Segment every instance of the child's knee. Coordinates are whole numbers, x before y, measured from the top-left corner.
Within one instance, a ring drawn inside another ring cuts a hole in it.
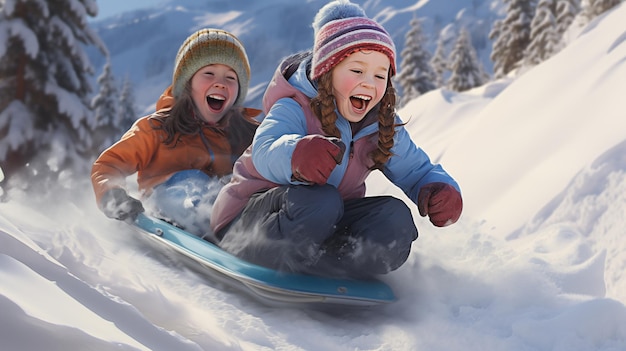
[[[312,221],[311,225],[328,222],[336,225],[343,215],[343,200],[338,190],[334,187],[330,185],[316,186],[297,186],[291,187],[288,191],[288,210],[294,218],[299,217],[308,218]]]
[[[411,211],[404,201],[395,198],[393,202],[393,210],[395,215],[391,223],[392,228],[391,232],[400,240],[409,243],[417,239],[418,233]]]

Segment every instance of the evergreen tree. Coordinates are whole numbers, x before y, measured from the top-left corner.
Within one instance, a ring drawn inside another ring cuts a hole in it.
[[[120,97],[120,108],[119,112],[120,120],[120,129],[118,137],[121,137],[123,133],[127,131],[131,127],[138,117],[135,106],[135,101],[132,84],[127,75],[122,84],[121,92]]]
[[[35,183],[30,180],[54,180],[61,172],[88,168],[84,160],[89,157],[93,124],[93,117],[88,96],[91,91],[89,75],[94,71],[83,49],[87,45],[96,45],[104,52],[104,46],[89,26],[85,15],[94,17],[98,11],[94,0],[57,0],[53,2],[37,0],[0,1],[0,159],[7,178],[22,179],[22,188]],[[27,170],[19,177],[12,177],[22,169]]]
[[[616,6],[622,2],[622,0],[588,0],[589,4],[587,10],[588,19],[592,19],[602,14]]]
[[[425,49],[426,40],[423,34],[420,22],[417,18],[413,18],[410,22],[411,27],[405,37],[405,46],[401,53],[402,61],[397,80],[402,89],[402,93],[401,106],[427,92],[436,88],[434,83],[435,79],[435,74],[430,64],[431,56],[429,52]]]
[[[465,91],[483,84],[484,74],[478,61],[476,52],[471,42],[469,33],[464,27],[461,31],[449,58],[451,72],[451,76],[447,83],[448,88],[454,91]]]
[[[558,47],[559,39],[556,32],[556,23],[554,14],[556,11],[556,4],[555,0],[540,0],[537,6],[535,14],[531,23],[530,43],[527,48],[525,58],[525,63],[532,66],[536,65],[546,60],[558,51]]]
[[[446,57],[446,48],[445,43],[442,37],[440,36],[437,42],[437,46],[434,54],[430,62],[434,72],[435,76],[434,83],[436,87],[442,87],[445,77],[445,75],[448,70],[448,63]]]
[[[114,77],[111,71],[111,64],[107,60],[102,73],[98,78],[99,93],[92,100],[91,105],[95,113],[95,127],[93,143],[93,148],[94,154],[98,154],[113,143],[119,136],[118,131],[120,127],[118,119],[118,102],[120,98]]]
[[[495,22],[489,37],[493,41],[492,48],[491,59],[494,64],[494,75],[498,78],[503,77],[518,67],[524,57],[525,51],[530,41],[530,27],[531,21],[534,16],[535,6],[535,0],[503,0],[508,4],[506,17],[502,20],[498,20]]]
[[[557,0],[556,7],[556,33],[558,37],[562,39],[563,35],[569,28],[580,11],[580,0]],[[561,46],[565,43],[561,43]]]

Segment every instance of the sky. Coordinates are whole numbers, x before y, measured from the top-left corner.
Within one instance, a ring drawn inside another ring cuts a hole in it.
[[[97,0],[98,10],[99,8],[98,15],[94,19],[98,20],[101,19],[136,9],[139,9],[156,5],[164,1],[161,0]]]
[[[623,239],[626,222],[626,124],[622,95],[626,77],[626,31],[621,21],[626,17],[626,3],[585,27],[573,29],[571,43],[555,57],[517,76],[496,81],[464,93],[436,89],[398,110],[414,140],[459,181],[464,195],[464,214],[456,225],[436,229],[413,208],[420,234],[405,265],[382,278],[393,288],[399,300],[392,304],[367,309],[271,307],[208,278],[200,268],[150,243],[123,223],[105,218],[96,207],[89,181],[62,186],[35,198],[15,191],[10,202],[0,203],[0,338],[8,350],[287,350],[382,350],[613,351],[626,350],[626,243]],[[368,195],[391,194],[404,198],[380,176],[368,178]]]

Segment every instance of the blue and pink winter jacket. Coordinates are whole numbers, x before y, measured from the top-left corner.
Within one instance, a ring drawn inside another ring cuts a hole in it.
[[[281,185],[303,184],[292,179],[291,158],[297,142],[306,135],[315,134],[325,135],[318,120],[309,107],[309,100],[318,94],[316,88],[307,75],[307,67],[310,63],[310,56],[299,63],[298,68],[287,80],[283,74],[290,60],[286,60],[279,66],[264,95],[263,103],[266,116],[257,130],[252,144],[234,165],[232,181],[222,189],[215,202],[211,217],[211,228],[217,233],[239,215],[253,194]],[[375,120],[364,126],[354,135],[349,121],[343,118],[337,111],[338,117],[336,124],[341,133],[341,138],[347,148],[342,161],[334,170],[328,180],[328,184],[336,186],[344,199],[360,198],[365,196],[366,189],[365,181],[374,163],[368,155],[377,147],[378,135],[378,125]],[[426,153],[415,145],[406,129],[402,126],[397,126],[394,138],[394,145],[391,151],[393,155],[383,167],[383,174],[394,184],[403,190],[412,201],[416,202],[420,188],[427,183],[442,182],[450,184],[460,191],[458,184],[439,164],[432,164]],[[402,124],[400,118],[396,116],[397,123]]]

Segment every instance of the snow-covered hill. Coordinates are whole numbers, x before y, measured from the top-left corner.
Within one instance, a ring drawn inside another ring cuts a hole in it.
[[[514,79],[498,81],[462,94],[439,90],[418,98],[400,111],[416,141],[459,180],[465,196],[465,211],[457,225],[436,229],[422,218],[415,219],[421,233],[405,266],[383,278],[395,288],[399,302],[375,309],[326,311],[268,307],[212,282],[188,265],[147,245],[124,224],[108,219],[97,210],[88,182],[64,184],[38,197],[15,196],[10,203],[0,203],[0,336],[2,349],[15,350],[341,350],[375,350],[620,351],[626,349],[626,240],[626,123],[622,93],[626,80],[626,30],[621,22],[626,16],[624,3],[576,33],[571,45],[552,59]],[[370,193],[398,193],[378,176],[368,180]]]
[[[141,111],[151,111],[156,100],[170,82],[176,52],[186,37],[194,31],[204,27],[216,27],[230,31],[237,35],[245,45],[252,67],[251,87],[248,99],[249,106],[259,107],[264,87],[282,58],[292,53],[309,49],[313,45],[312,21],[315,14],[328,0],[293,1],[289,0],[256,0],[220,1],[171,0],[165,1],[154,7],[131,12],[94,22],[93,26],[109,49],[114,73],[119,78],[128,76],[134,84],[136,99]],[[460,27],[466,27],[472,34],[474,44],[487,70],[492,66],[489,60],[491,45],[487,38],[492,23],[502,6],[495,0],[475,0],[470,2],[463,0],[444,1],[426,0],[388,0],[384,1],[364,0],[354,2],[361,4],[367,13],[383,24],[393,37],[399,53],[403,47],[410,20],[414,15],[424,19],[424,31],[430,42],[430,52],[434,51],[439,32],[452,44]],[[100,70],[104,63],[103,58],[99,52],[93,51],[90,56],[95,67]]]

